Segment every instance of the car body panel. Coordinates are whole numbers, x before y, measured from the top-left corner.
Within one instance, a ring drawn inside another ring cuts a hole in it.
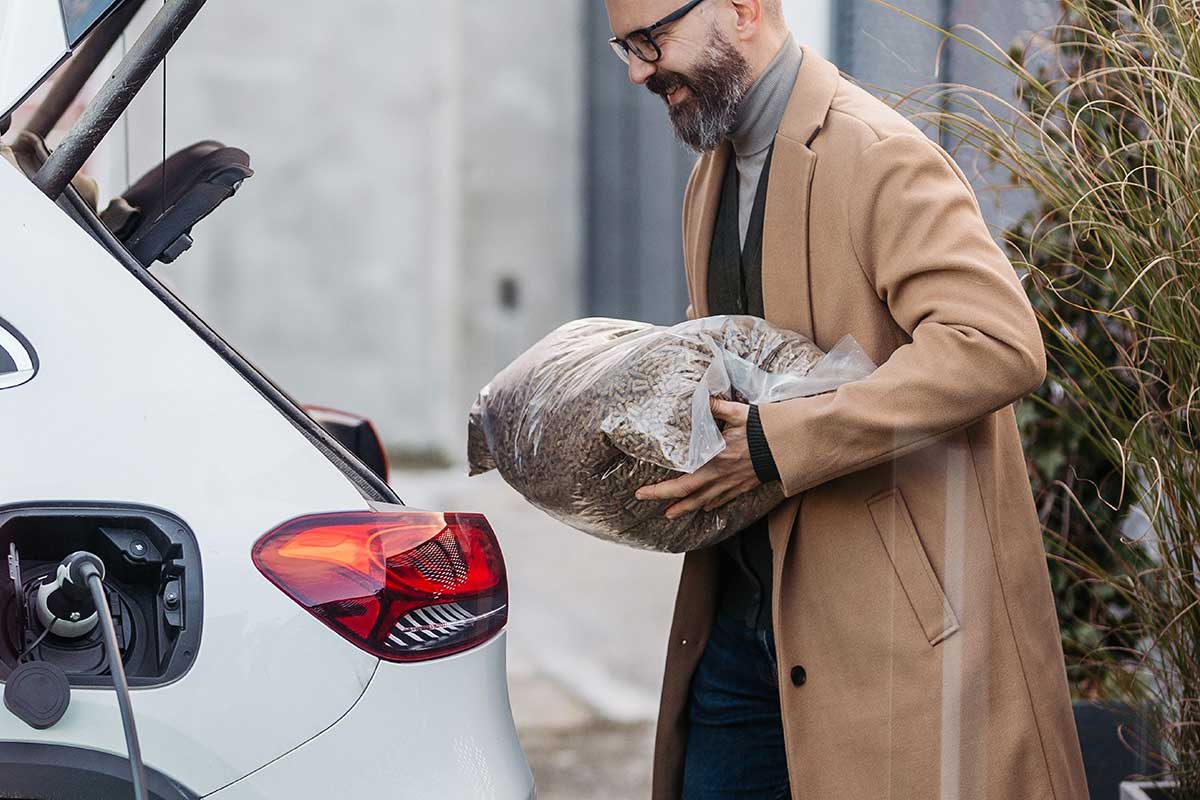
[[[533,796],[533,779],[516,737],[505,680],[505,634],[501,634],[473,651],[423,664],[381,663],[362,699],[337,724],[289,754],[212,796],[216,800],[264,800],[271,798],[389,797],[404,800],[439,797],[461,800],[527,800]],[[371,743],[390,742],[382,750]]]
[[[0,504],[58,501],[103,501],[153,506],[175,513],[193,529],[200,544],[204,597],[203,637],[193,665],[175,684],[132,692],[145,763],[202,794],[226,785],[311,738],[338,720],[359,699],[378,663],[317,621],[272,585],[254,567],[249,552],[256,538],[290,518],[314,512],[370,509],[355,486],[230,365],[6,161],[0,160],[0,243],[0,314],[36,348],[41,367],[32,381],[0,391]],[[58,743],[124,754],[124,740],[116,696],[111,690],[79,688],[60,724],[42,733],[0,710],[0,741]]]

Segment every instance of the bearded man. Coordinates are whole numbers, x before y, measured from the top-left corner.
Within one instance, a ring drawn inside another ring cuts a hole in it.
[[[671,500],[669,518],[719,506],[762,482],[781,480],[786,499],[766,519],[685,558],[668,648],[654,760],[653,798],[729,798],[1077,800],[1087,791],[1043,544],[1012,405],[1045,380],[1046,356],[1034,313],[1011,264],[989,234],[972,187],[948,153],[899,113],[852,82],[813,49],[795,43],[774,0],[650,0],[606,0],[615,49],[633,81],[662,97],[678,139],[701,154],[684,193],[683,240],[690,301],[687,317],[744,312],[807,336],[826,350],[850,333],[880,367],[869,377],[821,395],[755,406],[719,401],[713,410],[724,423],[725,452],[696,472],[638,491],[644,501]]]

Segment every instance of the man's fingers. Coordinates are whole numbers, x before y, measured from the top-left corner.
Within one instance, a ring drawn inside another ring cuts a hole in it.
[[[745,425],[748,419],[749,405],[724,400],[714,397],[710,397],[710,408],[715,418],[720,421],[729,422],[741,425]]]
[[[756,479],[744,481],[738,485],[729,490],[706,507],[705,511],[710,511],[720,507],[757,488],[761,483]]]
[[[684,498],[708,483],[708,474],[702,469],[693,474],[655,484],[644,486],[638,489],[635,494],[636,498],[640,500],[659,500]]]
[[[694,493],[669,507],[665,513],[668,518],[673,519],[706,506],[711,501],[728,491],[729,487],[725,481],[718,481],[703,489]]]
[[[739,497],[747,491],[744,485],[739,485],[727,490],[714,499],[705,504],[704,509],[707,512],[712,511]]]
[[[656,500],[677,499],[685,497],[691,492],[684,479],[674,479],[663,483],[648,485],[640,488],[636,491],[635,495],[638,500]]]

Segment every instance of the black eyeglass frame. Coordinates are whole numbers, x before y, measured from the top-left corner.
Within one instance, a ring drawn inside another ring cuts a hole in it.
[[[704,0],[691,0],[685,5],[654,23],[648,26],[632,31],[623,38],[614,36],[607,41],[621,60],[628,64],[630,53],[647,63],[653,63],[661,59],[662,55],[661,48],[653,36],[653,31],[684,17]],[[630,46],[629,40],[636,36],[642,36],[654,49],[654,59],[649,59],[642,55],[637,49]]]

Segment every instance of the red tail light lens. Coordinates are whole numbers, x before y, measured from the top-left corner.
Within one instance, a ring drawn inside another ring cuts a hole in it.
[[[382,659],[402,662],[427,660],[461,652],[485,641],[503,628],[507,620],[508,596],[505,568],[499,545],[487,520],[481,515],[409,511],[384,513],[358,512],[304,516],[285,523],[259,539],[252,551],[253,562],[268,579],[308,611],[349,641]]]

